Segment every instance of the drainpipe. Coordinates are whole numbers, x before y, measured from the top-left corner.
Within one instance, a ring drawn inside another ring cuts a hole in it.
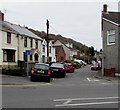
[[[17,53],[18,60],[17,61],[18,63],[19,57],[19,34],[16,35],[17,39],[17,43],[18,41],[17,45],[18,43],[17,50],[18,50]]]

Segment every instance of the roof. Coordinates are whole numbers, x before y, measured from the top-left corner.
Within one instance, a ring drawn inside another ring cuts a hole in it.
[[[27,36],[33,38],[37,39],[42,40],[42,39],[27,29],[26,28],[19,25],[13,24],[9,22],[5,22],[7,21],[3,22],[6,23],[4,24],[16,31],[21,35]]]
[[[102,18],[104,18],[113,22],[120,25],[120,12],[109,12],[107,13],[102,13]]]
[[[10,27],[7,25],[6,24],[4,21],[0,21],[0,30],[7,32],[9,32],[13,33],[18,34],[18,32],[14,30]]]

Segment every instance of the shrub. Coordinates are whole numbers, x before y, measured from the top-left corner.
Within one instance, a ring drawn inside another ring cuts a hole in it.
[[[4,74],[14,76],[26,76],[25,70],[23,69],[18,68],[14,69],[2,69],[2,74]]]

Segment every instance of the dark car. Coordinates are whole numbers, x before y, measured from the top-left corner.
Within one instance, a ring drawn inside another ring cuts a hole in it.
[[[64,66],[64,64],[58,63],[52,63],[50,67],[51,69],[51,77],[60,77],[64,78],[66,76],[66,72]]]
[[[70,63],[65,63],[64,66],[66,72],[70,72],[73,73],[74,72],[74,68],[72,64]]]
[[[40,64],[38,63],[34,65],[35,66],[31,68],[30,80],[33,81],[35,81],[39,80],[44,81],[44,80],[48,82],[50,82],[51,78],[50,76],[51,72],[50,68],[48,64]]]

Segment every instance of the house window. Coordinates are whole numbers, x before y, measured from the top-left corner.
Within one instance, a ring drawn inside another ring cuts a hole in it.
[[[7,62],[7,51],[5,50],[3,50],[3,61],[6,62]]]
[[[27,37],[24,37],[24,47],[27,47]]]
[[[51,53],[51,46],[49,46],[49,53]]]
[[[27,57],[28,57],[24,51],[23,53],[23,57],[25,62],[29,61],[28,60]]]
[[[4,50],[3,51],[3,61],[6,62],[15,62],[15,50],[12,50],[6,49]]]
[[[7,32],[7,43],[11,43],[11,33],[9,32]]]
[[[30,56],[30,57],[31,62],[33,58],[32,57],[32,53]]]
[[[42,51],[45,52],[45,45],[43,45]]]
[[[38,49],[38,40],[35,41],[36,49]]]
[[[43,54],[42,59],[42,63],[45,63],[45,56]]]
[[[32,49],[33,45],[33,40],[34,39],[30,38],[30,46]]]
[[[107,42],[108,46],[110,44],[115,44],[115,38],[116,34],[115,36],[115,30],[111,30],[107,31]]]

